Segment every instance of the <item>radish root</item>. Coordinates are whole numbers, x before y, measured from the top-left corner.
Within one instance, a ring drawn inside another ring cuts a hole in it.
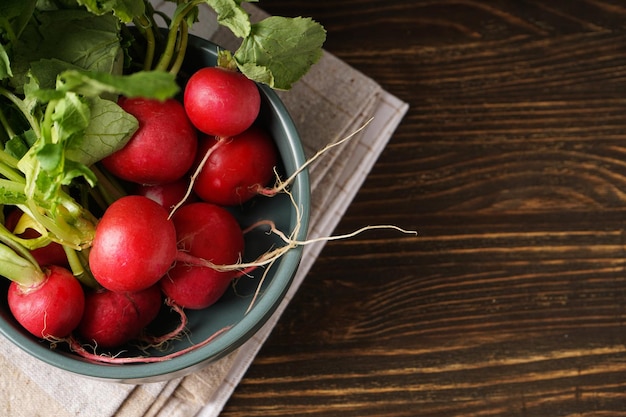
[[[294,181],[297,176],[316,160],[331,149],[348,141],[354,137],[368,126],[374,118],[372,117],[356,130],[347,136],[340,140],[329,144],[320,150],[293,173],[290,177],[283,181],[280,180],[278,173],[276,173],[277,181],[277,185],[272,188],[261,188],[258,193],[265,196],[273,196],[284,190]]]
[[[218,138],[217,142],[211,147],[207,151],[201,160],[198,166],[191,176],[190,181],[185,194],[181,200],[172,208],[169,214],[168,219],[170,219],[178,209],[182,206],[192,193],[195,182],[200,173],[206,164],[211,154],[222,146],[226,142],[228,138]]]
[[[199,343],[164,356],[146,356],[120,357],[121,353],[114,355],[98,354],[90,352],[74,337],[70,337],[66,340],[69,345],[71,350],[83,358],[98,362],[112,364],[145,363],[151,363],[164,362],[183,355],[189,352],[204,346],[208,344],[227,331],[232,326],[227,326],[217,331],[206,339]]]
[[[146,347],[162,348],[167,342],[180,338],[185,331],[188,323],[188,319],[182,307],[173,302],[171,299],[167,298],[164,303],[171,308],[180,318],[180,322],[176,328],[168,333],[159,336],[145,335],[141,340],[150,344]]]
[[[366,226],[347,234],[317,238],[306,240],[298,240],[294,238],[299,234],[302,222],[301,210],[288,188],[299,174],[305,170],[309,165],[331,149],[344,143],[353,138],[370,124],[374,118],[370,118],[359,128],[344,138],[329,144],[320,150],[285,180],[281,180],[279,174],[275,170],[276,178],[275,186],[258,189],[258,194],[263,196],[270,197],[283,193],[288,195],[296,212],[297,223],[289,236],[277,228],[272,220],[261,220],[249,226],[243,230],[244,234],[260,227],[269,227],[268,234],[273,234],[279,237],[286,245],[269,250],[250,262],[238,262],[234,264],[224,265],[215,264],[207,260],[179,251],[177,259],[192,265],[208,267],[220,272],[239,271],[241,276],[248,274],[259,267],[268,267],[263,273],[246,314],[249,312],[258,297],[262,285],[272,265],[281,257],[294,248],[324,241],[331,241],[351,238],[368,230],[381,229],[391,229],[407,234],[417,235],[416,231],[406,230],[394,225],[374,225]],[[192,177],[185,197],[175,206],[170,214],[170,218],[176,209],[182,205],[192,191],[195,180],[212,152],[226,141],[223,137],[212,147],[208,150]]]

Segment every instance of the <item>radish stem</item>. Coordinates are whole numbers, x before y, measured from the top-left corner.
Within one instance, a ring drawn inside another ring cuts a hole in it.
[[[15,282],[24,287],[32,287],[44,281],[45,275],[31,254],[22,253],[18,254],[14,249],[5,243],[0,244],[0,245],[0,261],[2,265],[0,269],[0,274],[10,280]]]

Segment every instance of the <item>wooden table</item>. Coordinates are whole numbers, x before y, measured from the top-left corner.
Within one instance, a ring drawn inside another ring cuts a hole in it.
[[[391,223],[420,232],[417,238],[384,231],[369,232],[349,240],[329,243],[224,410],[223,416],[626,416],[626,276],[625,271],[626,159],[626,2],[615,0],[486,1],[476,0],[451,1],[263,0],[260,5],[272,14],[312,16],[328,29],[326,49],[379,82],[386,89],[411,105],[408,113],[335,232],[346,233],[367,224]]]

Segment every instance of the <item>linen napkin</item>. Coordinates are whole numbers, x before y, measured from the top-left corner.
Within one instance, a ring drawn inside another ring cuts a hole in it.
[[[58,416],[121,417],[158,416],[211,417],[219,414],[305,277],[324,246],[324,240],[304,247],[302,261],[294,281],[285,298],[269,321],[245,344],[224,358],[193,374],[165,382],[133,385],[99,381],[72,375],[34,359],[14,346],[4,338],[0,338],[0,409],[6,417]],[[331,149],[310,166],[312,205],[309,238],[330,236],[408,108],[407,104],[383,90],[376,82],[325,51],[319,63],[289,91],[279,93],[294,120],[302,139],[306,155],[310,157],[327,145],[362,129],[348,141]],[[211,40],[225,48],[235,49],[238,41],[215,23],[210,9],[202,8],[200,18],[201,24],[194,26],[192,33]],[[254,20],[267,16],[262,10],[246,3],[246,7]],[[171,13],[172,4],[154,0],[155,8]]]

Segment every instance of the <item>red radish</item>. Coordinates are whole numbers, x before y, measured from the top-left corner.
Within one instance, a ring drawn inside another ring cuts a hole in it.
[[[179,256],[176,264],[160,282],[163,292],[178,305],[185,308],[198,309],[207,307],[219,299],[227,289],[230,282],[237,272],[235,271],[220,272],[208,266],[202,266],[201,262],[195,262],[194,258],[208,261],[216,265],[230,265],[238,262],[242,255],[244,247],[244,239],[242,230],[233,215],[225,209],[212,203],[198,202],[183,206],[173,215],[172,220],[176,228],[179,245]]]
[[[30,251],[34,258],[36,259],[40,266],[55,265],[69,267],[69,263],[65,251],[61,245],[55,242],[52,242],[47,245],[43,247],[34,249]]]
[[[138,292],[114,292],[106,290],[95,291],[87,294],[84,314],[76,331],[85,343],[94,343],[97,347],[108,348],[118,347],[130,341],[139,337],[143,329],[157,317],[162,304],[162,294],[157,284]]]
[[[206,152],[220,140],[225,141],[210,154],[194,183],[194,191],[202,200],[216,204],[230,206],[244,203],[253,197],[275,177],[274,170],[278,160],[278,153],[272,137],[264,130],[257,126],[253,126],[242,133],[231,138],[217,139],[206,137],[201,139],[198,155],[198,159],[202,158]]]
[[[177,250],[176,241],[176,232],[173,224],[168,218],[168,213],[161,205],[144,196],[130,195],[119,199],[109,206],[97,226],[89,258],[89,262],[93,276],[102,286],[112,291],[125,292],[133,292],[145,289],[156,283],[170,268],[175,258]]]
[[[161,281],[161,287],[164,293],[174,302],[184,308],[193,309],[202,309],[208,307],[216,302],[224,295],[231,283],[231,279],[223,272],[218,272],[209,267],[189,265],[183,263],[179,263],[173,267]]]
[[[8,304],[11,312],[17,321],[29,332],[37,337],[58,339],[66,337],[78,326],[84,310],[85,298],[82,287],[77,279],[65,268],[53,265],[44,269],[45,279],[41,282],[29,287],[21,285],[15,281],[11,282],[8,292]]]
[[[261,100],[259,90],[255,83],[239,72],[219,67],[205,67],[194,73],[187,82],[184,93],[184,107],[191,122],[197,129],[206,134],[223,137],[236,135],[242,132],[252,125],[259,113]]]
[[[135,194],[144,196],[153,200],[161,205],[170,212],[176,205],[184,199],[189,187],[189,179],[185,177],[177,181],[165,184],[145,185],[139,185],[135,191]],[[197,198],[193,193],[184,201],[187,203],[193,202],[197,200]]]
[[[121,97],[118,104],[126,111],[137,118],[139,122],[139,128],[127,144],[120,150],[102,160],[103,166],[114,175],[125,180],[143,184],[158,184],[171,182],[183,177],[193,163],[197,147],[197,133],[187,118],[183,105],[175,99],[160,101],[152,99]]]

